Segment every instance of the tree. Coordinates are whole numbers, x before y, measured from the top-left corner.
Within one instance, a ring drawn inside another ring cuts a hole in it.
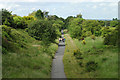
[[[35,21],[34,21],[28,25],[28,31],[29,35],[35,38],[35,39],[43,41],[43,42],[45,45],[49,45],[51,42],[55,42],[55,38],[56,39],[58,35],[56,31],[56,28],[52,26],[52,22],[48,20],[37,20]]]
[[[8,11],[9,10],[3,9],[2,10],[2,26],[4,24],[8,26],[13,27],[14,25],[13,21],[13,17],[11,13],[13,13]]]
[[[36,11],[34,11],[27,16],[34,16],[35,18]]]
[[[71,16],[68,16],[64,21],[65,23],[64,27],[67,29],[69,25],[70,21],[71,20],[75,17]]]
[[[116,27],[118,25],[118,21],[116,20],[112,21],[110,23],[111,28],[112,27]]]
[[[77,15],[77,18],[82,18],[82,14],[81,13]]]
[[[105,21],[100,20],[98,21],[101,26],[105,26]]]
[[[48,13],[50,12],[44,11],[43,10],[44,18],[48,18]]]
[[[38,19],[43,19],[44,18],[44,14],[43,13],[40,9],[36,11],[38,12],[35,13],[35,17]]]
[[[69,26],[69,28],[68,28],[70,32],[72,38],[78,38],[82,36],[82,31],[83,29],[81,23],[82,25],[83,19],[81,18],[74,18],[74,19],[70,21]]]
[[[34,20],[36,20],[34,16],[24,16],[23,18],[27,24],[27,25]]]
[[[48,18],[48,20],[55,20],[59,19],[59,17],[55,15],[49,15]]]
[[[19,16],[15,16],[14,18],[13,16],[14,21],[14,25],[15,23],[14,28],[19,28],[23,29],[27,28],[27,22],[26,24],[25,19]]]
[[[58,19],[59,20],[57,20],[53,23],[60,25],[58,27],[60,31],[64,28],[64,22],[63,21]]]

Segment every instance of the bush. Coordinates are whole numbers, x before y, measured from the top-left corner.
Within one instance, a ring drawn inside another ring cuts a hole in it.
[[[118,21],[116,19],[115,21],[111,21],[110,24],[111,27],[116,27],[118,25]]]
[[[82,51],[81,53],[80,49],[76,49],[75,51],[74,49],[74,55],[76,58],[77,59],[83,59],[82,55]]]
[[[27,28],[27,24],[24,18],[19,16],[17,16],[13,17],[14,20],[14,25],[15,23],[14,28],[19,28],[23,29]]]
[[[102,58],[102,62],[105,62],[107,59],[108,58]]]
[[[85,67],[87,72],[95,71],[98,66],[98,64],[94,61],[90,61],[86,63],[86,67]]]
[[[87,32],[83,33],[83,36],[87,37],[92,35],[91,31],[85,31]]]
[[[83,62],[81,62],[83,61],[79,62],[80,67],[83,67]]]
[[[93,35],[92,34],[91,39],[95,40],[95,35]]]
[[[2,25],[2,43],[3,53],[7,53],[7,51],[14,52],[21,48],[26,48],[27,46],[25,40],[26,42],[26,37],[25,39],[26,36],[21,34],[20,32],[15,29],[12,28],[4,25]]]
[[[84,40],[84,37],[79,37],[78,40],[81,41],[79,40]]]
[[[107,34],[105,37],[104,42],[105,45],[115,45],[113,46],[117,45],[118,41],[118,32],[119,31],[115,30],[114,31],[113,30],[111,34]]]
[[[85,46],[86,43],[84,39],[82,42]]]
[[[9,53],[8,52],[3,46],[2,51],[2,53],[5,54]]]
[[[28,30],[27,30],[30,36],[31,36],[38,40],[42,40],[45,45],[49,45],[51,42],[55,42],[55,40],[58,36],[58,32],[56,28],[54,27],[53,26],[51,21],[45,20],[37,20],[35,21],[34,21],[28,25]]]
[[[5,25],[13,27],[14,24],[13,20],[13,16],[12,16],[11,12],[7,11],[9,10],[3,9],[2,10],[2,25]]]

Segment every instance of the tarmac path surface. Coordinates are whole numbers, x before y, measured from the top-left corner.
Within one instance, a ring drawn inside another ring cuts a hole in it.
[[[64,77],[64,80],[67,80],[64,72],[64,68],[63,59],[65,47],[65,43],[61,41],[59,44],[58,50],[57,51],[55,55],[55,58],[53,59],[52,68],[51,74],[51,78],[61,78],[63,79]],[[58,79],[56,79],[56,80],[57,80]]]

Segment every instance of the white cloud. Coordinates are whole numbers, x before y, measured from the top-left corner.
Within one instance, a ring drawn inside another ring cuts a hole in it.
[[[15,7],[19,7],[21,5],[16,4]]]
[[[106,3],[100,3],[99,6],[106,6]]]
[[[9,0],[3,1],[5,0],[0,0],[0,2],[118,2],[120,0]]]
[[[95,4],[92,8],[96,9],[97,7]]]
[[[119,4],[117,3],[110,3],[109,6],[114,7],[112,6],[117,6]]]
[[[33,8],[30,10],[35,10],[37,8]]]
[[[14,2],[12,3],[0,3],[0,9],[4,8],[5,9],[9,10],[13,8],[19,7],[21,5],[15,4]]]

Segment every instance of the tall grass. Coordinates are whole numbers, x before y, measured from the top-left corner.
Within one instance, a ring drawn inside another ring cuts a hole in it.
[[[41,42],[34,39],[28,35],[25,31],[21,30],[17,30],[23,37],[23,38],[28,46],[26,47],[28,48],[21,48],[17,51],[15,53],[11,52],[8,52],[8,54],[3,54],[2,57],[3,62],[2,60],[3,66],[2,64],[3,74],[3,78],[50,78],[51,68],[52,60],[52,56],[56,51],[58,47],[56,44],[51,44],[51,46],[50,46],[46,49],[47,51],[43,50],[45,49],[45,47],[41,45]],[[32,46],[34,45],[40,45],[38,46]]]
[[[72,39],[68,37],[70,37],[67,33],[66,38],[67,38],[66,45],[67,43],[65,51],[64,60],[65,72],[68,78],[117,78],[118,76],[118,52],[117,47],[111,46],[107,46],[103,45],[103,38],[99,37],[98,38],[97,36],[95,40],[93,40],[89,37],[85,38],[86,44],[83,44],[82,41],[76,40],[78,39]],[[82,59],[78,59],[73,56],[74,50],[78,50],[76,49],[80,49],[80,51],[82,54]],[[95,62],[97,67],[96,68],[95,66],[94,71],[87,71],[94,68],[93,67],[90,67],[91,65],[86,66],[86,65],[91,62]],[[74,74],[71,74],[72,73]]]

